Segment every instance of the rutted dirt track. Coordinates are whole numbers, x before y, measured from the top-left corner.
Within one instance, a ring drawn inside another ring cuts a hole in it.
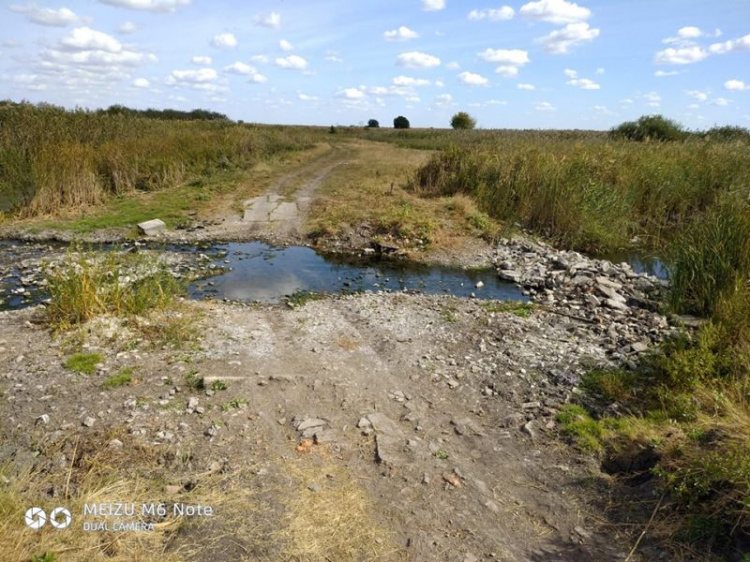
[[[191,238],[210,239],[234,239],[249,240],[257,238],[285,242],[302,240],[310,207],[316,191],[334,170],[348,161],[351,156],[351,149],[333,145],[326,153],[301,167],[282,175],[263,195],[243,201],[243,214],[223,217],[223,221],[192,234]]]
[[[478,560],[622,560],[627,547],[600,529],[594,508],[585,501],[598,470],[557,441],[553,422],[555,408],[570,398],[570,392],[533,374],[535,367],[546,364],[576,370],[583,360],[598,360],[604,353],[555,316],[542,313],[531,318],[487,312],[478,302],[436,297],[370,295],[314,302],[298,309],[236,307],[219,304],[193,304],[203,311],[201,351],[179,352],[130,345],[126,326],[107,322],[92,326],[92,350],[106,357],[97,374],[90,377],[74,374],[62,366],[65,355],[47,332],[33,321],[39,312],[26,311],[0,314],[0,364],[4,365],[5,413],[2,432],[4,443],[16,443],[13,463],[57,466],[65,460],[31,457],[36,442],[55,443],[76,433],[105,449],[112,434],[124,426],[134,443],[149,444],[174,456],[191,450],[190,468],[170,469],[164,477],[169,484],[179,483],[192,474],[208,473],[217,462],[228,475],[254,468],[243,490],[261,498],[289,460],[304,457],[294,449],[305,438],[322,443],[312,448],[326,451],[329,467],[312,476],[314,484],[300,489],[284,484],[271,504],[282,504],[290,493],[314,501],[336,493],[342,477],[330,480],[326,473],[344,474],[375,503],[372,524],[383,528],[394,546],[387,559],[467,561]],[[224,558],[204,546],[190,560],[280,559],[283,545],[267,535],[253,556],[242,556],[258,546],[258,538],[222,528],[243,550],[228,549]],[[283,510],[260,511],[257,502],[248,504],[241,516],[278,530],[286,526]],[[101,381],[125,367],[133,367],[139,384],[102,392]],[[206,393],[185,388],[184,377],[191,371],[202,375],[209,389],[215,380],[226,382],[228,390]],[[331,532],[323,521],[319,533]]]

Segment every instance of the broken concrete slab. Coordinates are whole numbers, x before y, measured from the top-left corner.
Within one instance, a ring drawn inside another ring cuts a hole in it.
[[[162,220],[158,219],[154,219],[145,222],[139,223],[137,226],[140,233],[146,236],[154,236],[163,233],[166,229],[166,224]]]

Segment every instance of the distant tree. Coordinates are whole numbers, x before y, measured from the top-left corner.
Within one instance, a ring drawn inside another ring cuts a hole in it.
[[[398,117],[394,119],[394,128],[399,129],[409,129],[410,127],[410,123],[408,119],[406,117],[402,116],[398,116]]]
[[[374,119],[370,119],[368,122],[367,127],[370,128],[379,128],[380,126],[378,121]]]
[[[331,125],[329,129],[329,134],[336,134],[337,132],[336,127],[332,125]]]
[[[458,112],[452,117],[451,121],[451,125],[453,129],[459,130],[467,130],[474,129],[476,125],[476,120],[472,116],[465,112]]]
[[[680,124],[661,115],[648,115],[640,117],[637,121],[624,122],[610,131],[611,138],[620,138],[637,141],[653,140],[654,141],[674,141],[683,140],[689,135]]]

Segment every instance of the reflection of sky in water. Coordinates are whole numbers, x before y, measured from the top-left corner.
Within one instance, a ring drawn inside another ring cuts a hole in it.
[[[450,294],[467,297],[474,293],[477,298],[504,300],[526,300],[517,287],[500,280],[493,270],[467,271],[455,268],[433,267],[372,260],[355,262],[336,257],[323,258],[310,248],[296,247],[277,249],[258,242],[248,243],[235,243],[215,248],[228,253],[217,261],[233,269],[224,274],[198,283],[192,292],[197,298],[208,294],[217,298],[249,301],[278,302],[287,296],[299,291],[334,293],[364,291],[401,291],[405,289],[431,294]],[[484,283],[484,287],[476,289],[477,281]],[[214,286],[206,285],[210,281]]]
[[[663,261],[655,257],[629,252],[616,253],[606,254],[602,256],[596,256],[600,259],[605,259],[610,261],[615,264],[626,263],[630,264],[633,269],[636,273],[647,273],[662,279],[668,279],[669,277],[667,266]]]

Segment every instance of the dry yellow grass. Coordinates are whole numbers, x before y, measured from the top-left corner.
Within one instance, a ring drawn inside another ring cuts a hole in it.
[[[498,225],[478,209],[472,199],[463,195],[437,198],[422,198],[406,189],[409,178],[432,154],[427,151],[400,148],[389,144],[357,140],[346,142],[347,148],[352,151],[351,159],[334,170],[322,185],[312,208],[307,228],[315,236],[337,235],[359,230],[362,225],[368,225],[374,238],[391,236],[404,242],[406,246],[416,245],[419,239],[434,247],[449,246],[457,237],[474,236],[492,237],[498,230]]]
[[[378,523],[373,503],[367,492],[355,479],[349,470],[327,454],[326,446],[314,446],[310,453],[285,462],[281,467],[293,481],[284,501],[286,509],[282,526],[275,536],[284,546],[284,560],[296,560],[308,562],[387,561],[406,560],[406,555],[403,550],[396,547],[389,531]]]

